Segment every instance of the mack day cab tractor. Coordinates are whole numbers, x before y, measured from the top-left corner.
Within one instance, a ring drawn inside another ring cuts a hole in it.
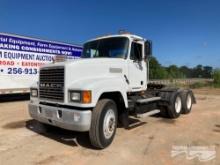
[[[38,121],[41,125],[46,126],[51,125],[70,130],[83,132],[88,130],[91,143],[95,148],[104,148],[111,144],[115,135],[117,126],[119,120],[125,128],[129,128],[129,116],[142,117],[154,114],[159,112],[166,115],[171,119],[177,118],[182,114],[186,114],[191,111],[192,105],[196,100],[191,90],[186,90],[175,88],[170,88],[159,85],[148,84],[149,78],[148,61],[152,51],[152,42],[136,35],[128,34],[119,34],[100,37],[90,40],[84,44],[81,58],[73,61],[67,61],[44,65],[40,70],[39,81],[31,87],[31,96],[29,106],[29,112],[30,116]]]

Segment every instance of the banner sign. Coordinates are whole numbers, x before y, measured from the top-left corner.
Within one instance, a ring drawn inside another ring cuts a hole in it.
[[[64,44],[46,41],[39,40],[35,39],[31,39],[23,37],[19,37],[11,35],[0,34],[0,75],[3,74],[11,75],[12,74],[26,74],[30,75],[39,73],[38,72],[38,67],[46,63],[51,63],[56,55],[63,55],[67,56],[67,58],[71,59],[78,58],[80,57],[82,50],[82,48],[78,46],[68,45],[70,44]]]
[[[39,67],[45,64],[53,62],[56,56],[66,56],[67,59],[75,59],[80,57],[82,51],[82,47],[74,45],[56,42],[24,37],[20,36],[0,33],[0,85],[0,89],[2,89],[2,86],[5,86],[5,84],[2,84],[3,80],[2,76],[7,79],[10,77],[16,76],[20,81],[22,77],[26,77],[25,79],[27,82],[27,75],[30,82],[37,79],[39,71]],[[10,80],[14,80],[11,77]]]

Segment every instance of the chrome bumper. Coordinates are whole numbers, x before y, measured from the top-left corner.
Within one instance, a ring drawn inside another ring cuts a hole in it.
[[[30,116],[35,119],[43,123],[49,124],[55,126],[69,130],[78,131],[82,132],[85,131],[89,131],[91,122],[91,118],[92,114],[91,110],[80,110],[74,109],[60,108],[51,106],[43,105],[38,105],[30,103],[29,103],[28,107]]]

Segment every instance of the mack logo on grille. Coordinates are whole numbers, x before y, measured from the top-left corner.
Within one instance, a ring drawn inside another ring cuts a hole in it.
[[[49,88],[61,88],[64,86],[62,84],[54,83],[40,83],[40,87]]]
[[[40,99],[44,99],[60,101],[64,102],[64,67],[52,67],[48,68],[42,68],[40,71],[40,72],[39,95]]]

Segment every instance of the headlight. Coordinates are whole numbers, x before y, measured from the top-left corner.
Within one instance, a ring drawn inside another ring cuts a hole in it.
[[[31,97],[38,97],[38,90],[33,88],[31,90],[30,88]]]
[[[69,91],[69,100],[72,102],[78,102],[86,104],[91,103],[92,95],[91,96],[91,91]]]
[[[80,102],[81,100],[81,93],[80,92],[70,91],[70,101],[76,102]]]

